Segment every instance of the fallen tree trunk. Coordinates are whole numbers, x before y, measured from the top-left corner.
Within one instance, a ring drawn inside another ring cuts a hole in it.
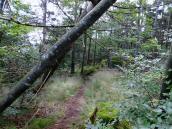
[[[1,113],[8,107],[23,93],[29,88],[30,88],[33,83],[43,74],[45,69],[50,68],[51,68],[52,64],[56,64],[55,63],[59,64],[64,57],[66,53],[70,50],[72,46],[74,41],[78,39],[89,27],[95,23],[95,21],[99,19],[103,14],[112,4],[116,2],[116,0],[101,0],[101,2],[90,12],[82,19],[81,19],[79,23],[63,36],[60,40],[60,41],[55,44],[45,55],[42,61],[35,66],[17,85],[14,89],[10,91],[6,97],[0,102],[0,113]]]

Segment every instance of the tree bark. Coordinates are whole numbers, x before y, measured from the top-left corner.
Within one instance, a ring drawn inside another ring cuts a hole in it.
[[[71,57],[71,74],[74,74],[75,72],[75,59],[76,49],[76,45],[74,42],[73,46],[71,54],[72,54]],[[77,4],[76,0],[75,0],[75,4],[74,13],[75,23],[77,23],[77,7],[78,9]]]
[[[93,63],[95,66],[96,62],[96,55],[97,47],[97,43],[95,41],[94,48],[94,54]],[[96,30],[96,41],[98,39],[98,35]]]
[[[87,64],[90,64],[91,60],[90,62],[91,49],[91,46],[92,40],[93,39],[89,38],[90,39],[88,47],[88,51]]]
[[[3,7],[5,3],[5,0],[1,0],[0,5],[0,13],[3,13]]]
[[[84,46],[83,55],[81,67],[81,74],[85,73],[84,72],[85,59],[87,47],[87,39],[86,32],[83,37],[83,42]]]
[[[158,28],[158,10],[161,3],[161,0],[156,0],[156,12],[154,20],[153,29],[153,37],[156,37],[156,33]]]
[[[75,72],[75,51],[76,53],[75,48],[75,43],[73,47],[71,54],[72,52],[71,59],[71,74],[74,74]]]
[[[34,82],[44,73],[44,70],[50,67],[52,67],[52,64],[56,64],[59,65],[59,64],[66,54],[71,48],[73,44],[73,42],[77,40],[88,28],[94,24],[96,20],[98,20],[111,5],[117,1],[115,0],[101,0],[97,6],[82,19],[81,19],[79,23],[69,31],[54,45],[52,47],[45,55],[41,62],[36,65],[17,85],[14,89],[10,91],[6,97],[0,102],[0,113],[1,113],[8,107],[23,93],[28,89],[29,89]]]

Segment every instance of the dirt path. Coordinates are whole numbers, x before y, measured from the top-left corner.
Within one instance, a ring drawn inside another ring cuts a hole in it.
[[[80,114],[82,110],[82,105],[84,105],[84,95],[85,87],[87,86],[83,85],[85,86],[81,86],[77,92],[76,95],[70,98],[69,99],[66,103],[65,106],[65,113],[64,117],[60,119],[52,126],[46,129],[70,129],[71,125],[72,125],[79,121],[80,119]]]

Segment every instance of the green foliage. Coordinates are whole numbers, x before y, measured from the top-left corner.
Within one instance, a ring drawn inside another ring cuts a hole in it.
[[[85,66],[84,69],[83,75],[89,75],[94,73],[95,71],[96,73],[96,68],[93,66]]]
[[[83,75],[90,75],[94,73],[99,69],[100,69],[101,65],[105,65],[103,64],[99,65],[92,66],[94,65],[90,66],[85,66],[84,68]]]
[[[114,124],[114,128],[117,129],[132,129],[132,126],[130,122],[126,120],[121,120],[123,121],[118,121]]]
[[[15,127],[15,123],[8,120],[4,119],[1,118],[0,121],[0,128],[3,129],[18,129]],[[0,118],[1,117],[3,116],[0,116]]]
[[[117,65],[122,66],[124,64],[123,60],[121,56],[113,56],[111,61],[112,63],[113,68],[116,64]]]
[[[107,66],[107,59],[105,59],[100,62],[100,66],[103,67]]]
[[[160,50],[161,48],[161,46],[159,45],[157,40],[155,39],[149,39],[146,43],[142,44],[141,49],[143,50],[141,51],[152,52],[156,52]]]
[[[103,122],[106,123],[112,122],[115,118],[117,118],[119,111],[118,110],[113,108],[113,104],[109,102],[100,102],[98,103],[97,104],[98,110],[97,114],[97,118],[100,119],[102,119]]]
[[[0,56],[1,58],[5,56],[6,54],[7,56],[7,51],[6,47],[0,47]]]
[[[15,82],[17,81],[31,68],[38,57],[37,51],[33,48],[28,46],[3,46],[5,47],[0,47],[0,53],[1,59],[0,61],[1,73],[2,71],[0,83],[6,83],[6,84]]]
[[[55,122],[54,118],[37,118],[33,119],[29,126],[29,129],[42,129],[46,128]]]
[[[143,128],[147,129],[150,128],[161,127],[159,128],[165,127],[162,119],[161,118],[162,108],[159,107],[159,97],[161,80],[160,79],[162,75],[161,74],[162,70],[158,67],[159,62],[154,64],[153,61],[145,63],[143,63],[137,60],[137,63],[140,63],[143,67],[143,65],[147,65],[152,66],[147,72],[135,71],[136,68],[137,70],[137,67],[134,68],[134,71],[130,70],[129,69],[124,77],[125,78],[121,78],[121,86],[124,87],[128,85],[128,89],[132,90],[131,94],[129,91],[126,95],[127,97],[122,103],[121,101],[117,107],[121,110],[120,111],[119,119],[122,120],[126,119],[130,121],[135,128]],[[158,126],[162,124],[158,122],[163,122],[163,126]],[[143,62],[145,61],[144,57],[143,59],[142,57]]]

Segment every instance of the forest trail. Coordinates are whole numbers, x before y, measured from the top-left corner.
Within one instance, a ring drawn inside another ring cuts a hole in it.
[[[80,120],[80,114],[82,109],[81,108],[84,104],[84,93],[86,86],[84,85],[80,87],[75,95],[67,100],[65,104],[65,112],[64,116],[57,121],[54,125],[46,129],[68,129],[70,128],[73,123],[74,125],[76,121]]]
[[[90,76],[88,80],[84,81],[84,84],[81,85],[76,92],[74,96],[71,97],[65,102],[64,107],[64,115],[60,118],[51,126],[46,129],[71,129],[71,127],[74,127],[81,122],[84,122],[82,121],[81,120],[81,115],[83,112],[84,105],[86,105],[86,95],[85,97],[86,90],[92,90],[93,83],[90,83],[93,81],[97,79],[100,81],[104,80],[102,78],[106,79],[105,80],[105,81],[109,81],[105,78],[110,78],[119,76],[119,74],[120,72],[116,70],[111,70],[105,69],[107,70],[104,70],[94,73],[94,75]]]

